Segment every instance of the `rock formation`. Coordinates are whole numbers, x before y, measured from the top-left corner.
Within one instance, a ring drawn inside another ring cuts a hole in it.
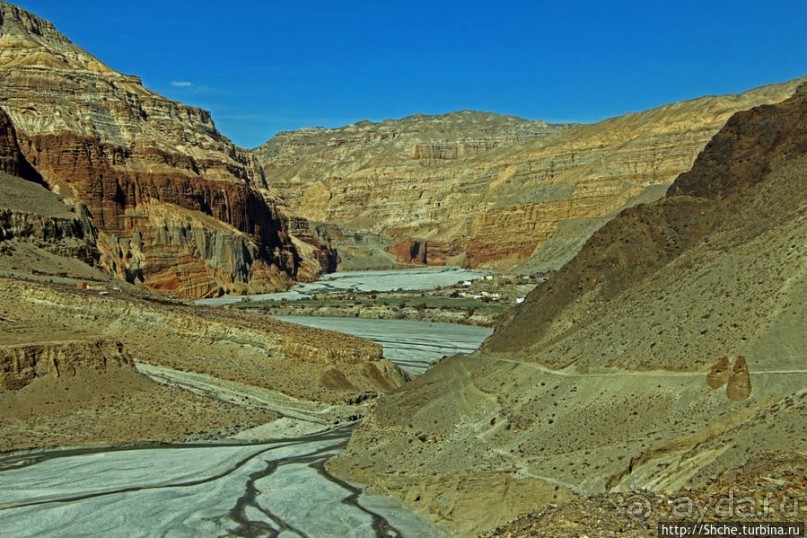
[[[208,112],[170,101],[145,89],[138,78],[117,73],[70,42],[46,21],[5,2],[0,2],[0,105],[11,117],[24,159],[39,172],[48,186],[69,200],[84,202],[100,233],[101,263],[117,274],[179,296],[198,297],[228,291],[269,291],[287,286],[292,278],[313,278],[321,269],[312,265],[301,271],[302,261],[289,234],[286,218],[275,206],[251,154],[236,147],[217,131]],[[325,246],[324,257],[332,255]]]
[[[749,398],[752,390],[749,368],[744,357],[740,355],[734,363],[731,370],[731,374],[727,382],[726,393],[729,399],[739,401]]]
[[[402,388],[380,399],[371,413],[355,431],[346,451],[328,464],[334,472],[403,499],[409,507],[468,536],[518,516],[525,502],[534,512],[569,497],[641,489],[674,492],[683,487],[699,487],[769,451],[784,455],[804,450],[805,385],[803,320],[807,318],[807,219],[807,88],[804,84],[788,100],[736,113],[705,147],[690,171],[679,176],[661,201],[624,210],[592,236],[575,258],[537,287],[475,355],[449,358]],[[490,498],[480,478],[497,483],[508,482],[506,502],[485,504],[484,514],[474,507]],[[728,359],[713,364],[714,356],[738,356],[726,381],[726,394],[712,389],[727,377]]]
[[[64,204],[58,196],[48,191],[42,184],[42,179],[23,156],[17,143],[16,133],[7,115],[0,109],[0,253],[11,248],[9,241],[16,239],[34,243],[58,255],[76,258],[92,265],[96,263],[99,256],[96,246],[97,233],[84,206],[80,204],[70,207]]]
[[[288,213],[343,228],[346,235],[372,233],[384,238],[386,249],[404,263],[448,264],[528,271],[554,270],[573,257],[588,237],[624,206],[659,199],[676,176],[690,168],[698,152],[734,112],[762,104],[779,102],[793,93],[796,81],[729,96],[699,98],[588,125],[554,125],[492,114],[465,111],[437,116],[420,115],[377,123],[361,122],[338,129],[308,129],[280,134],[254,151],[269,181],[278,192]]]
[[[717,361],[714,365],[712,365],[706,379],[707,384],[711,389],[715,390],[725,386],[729,378],[730,370],[728,357],[723,357]]]
[[[1,108],[0,111],[0,172],[4,172],[13,176],[23,177],[31,181],[42,180],[38,178],[22,155],[17,140],[16,132],[10,118]]]
[[[28,344],[0,347],[0,388],[9,391],[19,390],[33,382],[37,377],[49,377],[56,379],[66,376],[75,376],[78,371],[85,369],[103,372],[112,367],[122,367],[135,368],[132,359],[123,353],[123,347],[119,343],[99,341],[89,342],[65,342],[41,344]]]
[[[409,239],[387,248],[387,251],[395,255],[396,259],[402,263],[441,266],[448,264],[462,255],[462,250],[445,243],[430,241],[421,241]]]

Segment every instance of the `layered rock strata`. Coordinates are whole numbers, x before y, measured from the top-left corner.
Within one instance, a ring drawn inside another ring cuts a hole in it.
[[[0,388],[7,391],[17,391],[28,385],[38,378],[47,377],[57,380],[66,376],[75,376],[81,370],[88,370],[103,373],[112,368],[135,368],[131,358],[124,354],[122,345],[114,342],[96,341],[83,342],[78,341],[7,346],[0,347]]]
[[[0,2],[0,103],[13,121],[22,153],[50,187],[67,199],[84,202],[101,236],[102,264],[121,276],[183,297],[197,297],[229,291],[271,291],[287,286],[293,278],[313,278],[317,272],[299,271],[302,261],[289,233],[286,218],[276,207],[252,156],[219,134],[208,112],[170,101],[145,89],[138,78],[117,73],[70,42],[47,22],[5,2]],[[178,219],[164,217],[177,212]]]
[[[803,320],[807,318],[807,192],[807,86],[801,86],[790,99],[735,114],[705,148],[690,171],[678,177],[663,200],[625,210],[591,237],[577,256],[528,295],[510,320],[496,330],[477,354],[446,359],[419,378],[382,399],[353,435],[347,450],[328,464],[332,471],[403,499],[408,506],[468,536],[520,515],[577,496],[648,489],[667,492],[712,483],[714,476],[735,471],[767,451],[788,455],[803,450],[806,405]],[[495,484],[502,494],[492,500],[488,484]],[[731,366],[725,356],[738,357]]]
[[[269,181],[275,186],[288,212],[311,220],[339,225],[346,233],[377,234],[399,262],[460,265],[504,269],[518,267],[527,272],[554,270],[573,257],[589,236],[624,206],[659,199],[677,175],[689,169],[698,153],[733,113],[767,103],[777,103],[793,93],[796,81],[757,89],[742,94],[694,99],[587,125],[555,125],[478,112],[460,112],[437,116],[417,116],[377,123],[362,122],[338,129],[310,129],[280,134],[254,151]]]
[[[55,254],[79,259],[91,265],[97,262],[99,256],[96,245],[97,233],[90,219],[86,208],[81,204],[69,207],[56,195],[48,191],[41,183],[41,178],[23,156],[17,143],[16,134],[9,117],[0,108],[0,254],[10,249],[10,241],[15,239],[36,244]]]

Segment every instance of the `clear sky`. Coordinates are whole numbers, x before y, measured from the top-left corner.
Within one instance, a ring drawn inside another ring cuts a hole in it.
[[[807,74],[807,0],[647,0],[639,1],[443,0],[307,0],[265,1],[77,0],[11,0],[18,5],[52,21],[69,38],[118,71],[141,76],[147,87],[168,97],[211,110],[219,129],[241,146],[256,147],[278,131],[310,126],[336,127],[364,119],[375,121],[418,113],[436,114],[455,110],[476,109],[550,121],[591,121],[702,95],[737,92]]]

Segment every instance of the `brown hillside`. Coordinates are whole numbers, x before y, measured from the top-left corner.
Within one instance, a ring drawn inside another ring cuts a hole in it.
[[[499,328],[476,355],[447,359],[419,378],[383,398],[355,432],[346,451],[328,464],[333,471],[405,500],[406,505],[463,535],[473,535],[526,513],[549,513],[557,506],[598,508],[598,495],[644,489],[666,494],[688,487],[704,488],[718,477],[740,472],[767,451],[779,458],[804,451],[807,441],[805,422],[807,283],[807,88],[801,87],[790,100],[736,114],[699,156],[690,172],[679,177],[664,200],[625,210],[593,236],[576,257],[530,295],[510,322]],[[614,507],[614,517],[641,536],[643,532]]]
[[[420,115],[377,123],[361,122],[338,129],[310,129],[280,134],[254,151],[272,185],[276,188],[288,213],[324,224],[345,257],[381,260],[386,248],[389,261],[435,264],[457,264],[529,272],[554,270],[573,257],[585,240],[623,207],[660,198],[675,177],[689,169],[698,153],[734,112],[787,99],[799,83],[794,81],[733,95],[704,97],[630,114],[589,125],[555,125],[478,112],[465,111],[436,116]]]

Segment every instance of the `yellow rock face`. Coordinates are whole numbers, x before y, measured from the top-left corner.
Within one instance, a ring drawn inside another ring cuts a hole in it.
[[[794,92],[796,81],[757,89],[742,94],[694,99],[589,125],[553,125],[476,112],[461,112],[437,116],[417,116],[378,123],[362,122],[335,130],[310,129],[280,134],[255,151],[269,181],[283,196],[288,212],[315,221],[335,223],[346,230],[381,234],[393,246],[408,240],[426,240],[445,245],[463,254],[450,262],[505,270],[529,261],[532,270],[556,269],[573,256],[588,237],[619,209],[631,204],[659,199],[676,176],[689,169],[698,153],[734,112],[783,100]]]

